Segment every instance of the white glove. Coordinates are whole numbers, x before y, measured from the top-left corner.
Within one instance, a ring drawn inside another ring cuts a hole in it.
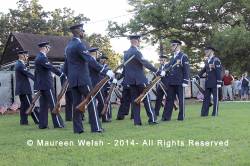
[[[108,70],[106,74],[108,76],[111,78],[114,78],[115,75],[112,70]]]
[[[163,77],[167,74],[166,73],[163,69],[163,71],[161,71],[160,76]]]
[[[218,84],[217,83],[217,88],[220,88],[222,86]]]
[[[182,87],[184,87],[184,88],[188,86],[189,85],[184,83],[183,82]]]
[[[117,79],[114,78],[112,82],[113,84],[117,84]]]

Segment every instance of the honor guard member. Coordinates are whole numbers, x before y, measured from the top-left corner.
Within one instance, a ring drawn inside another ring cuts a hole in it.
[[[39,100],[40,104],[39,121],[39,128],[42,129],[48,128],[48,108],[49,108],[51,112],[55,106],[56,100],[56,99],[53,93],[53,81],[52,72],[58,76],[62,77],[66,76],[59,70],[54,67],[53,66],[48,60],[48,59],[47,55],[50,50],[50,47],[49,42],[43,42],[38,44],[40,52],[37,55],[35,59],[35,78],[34,89],[39,91],[41,92],[41,96]],[[60,115],[58,114],[51,114],[54,127],[55,128],[64,128],[64,124],[62,119]]]
[[[97,104],[97,108],[99,116],[100,117],[102,117],[102,122],[108,122],[108,118],[107,120],[106,115],[101,115],[101,113],[103,109],[105,101],[105,96],[104,92],[105,84],[104,86],[99,92],[96,96]],[[98,69],[93,66],[89,65],[89,70],[92,83],[93,88],[104,76],[104,73],[100,72]],[[95,58],[97,58],[97,54],[98,48],[94,48],[96,47],[88,49],[88,52]],[[106,64],[102,64],[105,69],[108,70],[108,68]],[[99,60],[101,59],[99,58],[98,58]]]
[[[122,120],[126,117],[125,116],[129,114],[130,107],[131,103],[131,98],[130,89],[129,85],[128,85],[124,83],[124,78],[122,82],[121,81],[122,89],[122,96],[120,100],[120,107],[119,107],[116,120]],[[133,119],[133,114],[131,111],[131,119]],[[122,74],[123,76],[124,74],[124,69]]]
[[[20,125],[28,125],[28,115],[25,113],[26,111],[29,107],[31,103],[32,99],[32,92],[30,84],[29,79],[32,79],[34,82],[34,78],[33,74],[28,71],[28,69],[25,64],[27,62],[28,58],[28,51],[19,51],[18,54],[19,59],[16,62],[15,67],[16,85],[15,94],[18,95],[21,103],[20,110]],[[36,125],[39,121],[39,118],[38,120],[39,114],[37,110],[33,110],[31,114],[31,116]]]
[[[165,94],[164,91],[166,92],[166,89],[161,89],[165,87],[162,87],[158,84],[156,87],[156,97],[155,108],[155,112],[156,116],[159,116],[159,112],[161,107],[162,101]],[[159,59],[160,65],[159,70],[164,70],[166,64],[167,56],[163,56],[163,55],[159,57]],[[167,86],[166,83],[166,76],[165,76],[161,78],[161,82],[166,86]]]
[[[140,42],[140,36],[136,35],[133,35],[128,38],[130,38],[131,46],[128,50],[124,55],[124,61],[126,61],[131,57],[134,55],[136,56],[124,67],[125,76],[124,79],[124,83],[130,87],[131,96],[131,100],[133,101],[142,93],[144,88],[148,82],[148,81],[144,73],[144,67],[156,73],[157,69],[145,59],[144,58],[142,54],[139,50]],[[149,95],[147,95],[143,100],[147,115],[149,119],[148,122],[150,124],[157,124],[155,113],[154,109],[151,106]],[[132,102],[132,108],[134,115],[134,125],[142,125],[141,121],[140,112],[140,104],[138,104],[134,102]]]
[[[74,133],[80,133],[84,132],[82,121],[82,112],[74,108],[82,101],[82,97],[86,97],[92,88],[91,78],[89,72],[89,65],[97,70],[97,71],[106,73],[109,77],[114,77],[114,73],[110,70],[106,71],[105,67],[99,64],[88,52],[85,44],[81,40],[84,36],[83,24],[79,24],[70,27],[73,37],[68,43],[66,47],[66,61],[65,66],[68,72],[69,88],[71,88],[73,99],[74,110],[73,113],[73,127]],[[91,132],[102,132],[103,130],[100,123],[99,118],[98,112],[95,105],[95,99],[93,99],[88,106],[88,111],[90,119],[89,119],[91,126]]]
[[[123,78],[122,83],[121,81],[122,89],[122,96],[120,100],[120,107],[119,107],[116,120],[122,120],[126,117],[125,116],[129,114],[130,106],[132,102],[131,99],[130,89],[129,85],[125,84],[124,81],[124,74],[125,76],[124,70],[123,70],[120,76],[121,77],[117,79],[119,80]],[[131,110],[131,119],[133,119],[133,113]],[[128,51],[124,51],[124,55],[126,52]]]
[[[72,121],[73,111],[73,98],[72,93],[70,89],[71,88],[68,88],[65,94],[65,121]],[[61,82],[62,87],[65,81],[66,81],[66,77],[61,77],[60,82],[61,80]],[[64,71],[64,64],[61,68],[61,72],[63,72],[67,77],[67,71]]]
[[[177,40],[172,40],[171,43],[171,50],[174,54],[170,60],[170,61],[166,67],[166,68],[172,65],[175,65],[170,71],[166,77],[167,91],[167,96],[163,114],[162,117],[162,121],[170,121],[171,119],[174,103],[175,98],[176,100],[176,95],[177,95],[179,102],[179,112],[177,120],[181,120],[180,121],[184,120],[185,116],[185,87],[187,87],[189,82],[189,63],[187,55],[181,51],[181,41]]]
[[[102,117],[102,122],[111,122],[112,116],[112,111],[111,102],[109,103],[108,112],[103,116]],[[103,93],[101,93],[104,100],[105,102],[107,95],[108,97],[108,92],[110,88],[111,82],[107,82],[109,83],[106,83],[101,91]],[[109,67],[107,63],[108,57],[106,55],[102,54],[98,59],[98,60],[100,63],[101,64],[104,66],[105,66],[105,68],[109,69]],[[113,83],[117,84],[115,83],[117,83],[117,79],[113,79],[112,82]],[[105,76],[102,74],[100,74],[100,80]]]
[[[207,60],[205,62],[205,66],[196,77],[196,79],[198,79],[203,76],[204,72],[206,74],[205,87],[205,91],[203,103],[201,111],[201,116],[208,116],[209,110],[209,106],[211,99],[211,93],[213,96],[213,109],[212,116],[217,116],[218,114],[219,94],[218,96],[219,91],[219,87],[220,88],[222,84],[221,71],[222,69],[220,59],[214,55],[215,50],[216,51],[214,47],[210,46],[206,46],[208,47],[205,47],[205,55],[207,58]]]

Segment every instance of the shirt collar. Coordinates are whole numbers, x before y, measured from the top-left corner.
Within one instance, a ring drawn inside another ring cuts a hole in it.
[[[179,53],[181,51],[177,51],[175,52],[174,53],[174,58],[176,58],[176,57]]]
[[[208,58],[208,62],[212,61],[210,60],[215,56],[213,55]]]
[[[46,57],[47,57],[46,53],[40,51],[40,53],[44,55]]]
[[[26,64],[25,63],[24,61],[19,59],[19,60],[22,64]]]
[[[72,37],[78,40],[80,43],[81,41],[81,39],[77,37]]]

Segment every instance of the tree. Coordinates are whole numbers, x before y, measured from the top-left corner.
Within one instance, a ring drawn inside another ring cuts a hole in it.
[[[212,38],[212,42],[217,46],[218,51],[217,53],[221,59],[223,63],[224,68],[228,69],[235,75],[239,75],[243,73],[245,71],[250,71],[250,64],[249,66],[250,58],[250,31],[249,31],[244,27],[236,27],[234,28],[228,28],[221,32],[219,31],[215,32]]]
[[[91,47],[98,47],[100,52],[101,53],[105,55],[109,58],[108,61],[110,67],[114,69],[118,64],[121,59],[121,55],[117,53],[111,49],[112,47],[110,41],[110,40],[107,36],[103,36],[100,34],[95,34],[95,33],[87,37],[87,41],[89,41]]]
[[[31,0],[30,2],[26,0],[19,0],[17,3],[17,9],[10,9],[8,14],[0,13],[0,21],[1,25],[0,30],[0,52],[2,52],[5,43],[6,43],[8,35],[12,32],[22,32],[39,34],[54,35],[69,35],[69,29],[68,31],[69,26],[75,23],[84,22],[90,21],[82,14],[75,16],[74,11],[68,8],[59,9],[55,9],[54,11],[49,12],[44,10],[42,6],[38,2],[38,0]]]
[[[38,0],[33,0],[29,1],[25,0],[19,0],[17,3],[17,9],[10,9],[8,14],[0,13],[0,21],[1,25],[0,30],[0,52],[2,52],[8,36],[12,32],[22,32],[39,34],[50,35],[69,36],[70,34],[69,27],[74,24],[79,22],[84,23],[91,20],[83,15],[84,14],[75,15],[75,12],[71,8],[56,9],[53,11],[45,11],[41,5],[40,5]],[[120,59],[120,55],[114,52],[111,48],[110,39],[106,36],[102,36],[99,34],[93,34],[87,37],[88,41],[94,46],[99,47],[101,51],[109,57],[109,61],[111,68],[117,65]]]
[[[115,22],[110,22],[108,29],[110,31],[109,35],[112,37],[121,36],[125,36],[131,33],[139,33],[143,35],[145,39],[153,44],[157,43],[161,37],[164,43],[169,46],[169,40],[177,38],[183,41],[186,45],[184,48],[185,52],[188,54],[192,68],[197,69],[203,57],[202,48],[207,44],[211,44],[213,36],[218,32],[222,32],[226,30],[235,28],[241,26],[245,27],[246,30],[249,31],[250,9],[250,2],[246,0],[218,0],[214,1],[208,0],[167,0],[169,1],[161,0],[129,0],[129,4],[134,8],[130,11],[134,13],[134,17],[126,24],[119,24]]]

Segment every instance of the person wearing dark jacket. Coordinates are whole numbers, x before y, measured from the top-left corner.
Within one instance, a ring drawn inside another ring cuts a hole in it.
[[[28,51],[19,51],[18,54],[19,59],[16,61],[15,68],[16,83],[15,94],[18,95],[21,103],[20,110],[20,124],[23,125],[28,125],[28,115],[25,113],[29,107],[31,103],[32,99],[32,92],[29,80],[30,79],[34,81],[34,77],[32,73],[29,72],[27,67],[26,67],[25,63],[28,59]],[[37,110],[33,110],[31,114],[31,116],[36,125],[39,121],[39,113]]]

